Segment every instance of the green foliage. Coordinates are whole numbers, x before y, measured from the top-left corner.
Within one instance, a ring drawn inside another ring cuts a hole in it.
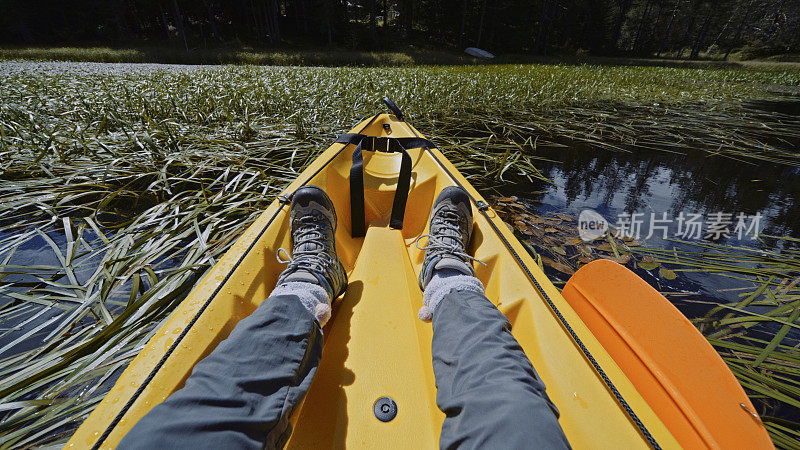
[[[637,55],[697,59],[713,46],[724,60],[732,50],[756,44],[769,51],[761,56],[800,52],[800,2],[780,0],[510,0],[495,3],[487,0],[220,0],[157,2],[149,0],[104,1],[98,0],[38,0],[32,4],[10,0],[0,0],[0,45],[95,45],[125,47],[133,45],[163,47],[174,53],[192,54],[226,43],[236,50],[248,45],[279,54],[299,49],[317,53],[321,45],[364,51],[406,51],[411,44],[437,50],[446,49],[460,51],[469,46],[483,47],[497,54],[562,55],[587,51],[594,55]],[[153,62],[160,52],[153,52],[147,62]]]

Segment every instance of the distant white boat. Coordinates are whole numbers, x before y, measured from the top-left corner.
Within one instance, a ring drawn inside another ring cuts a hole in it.
[[[487,59],[492,59],[496,56],[487,51],[474,47],[469,47],[464,50],[464,52],[470,55],[478,58]]]

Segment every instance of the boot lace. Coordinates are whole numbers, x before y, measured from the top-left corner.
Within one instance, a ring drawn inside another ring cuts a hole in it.
[[[335,263],[334,259],[327,250],[327,240],[321,225],[322,218],[315,215],[309,215],[297,219],[300,223],[293,236],[294,241],[303,243],[294,249],[294,254],[290,255],[288,251],[282,247],[277,250],[276,257],[277,261],[283,264],[287,264],[287,270],[293,271],[299,269],[316,271],[324,274],[328,268]],[[286,261],[280,257],[282,253],[287,257]]]
[[[444,254],[453,255],[458,257],[465,261],[470,260],[474,261],[486,266],[484,262],[467,254],[465,251],[466,242],[461,245],[450,243],[453,241],[459,242],[461,240],[462,232],[460,228],[460,223],[463,219],[459,212],[444,209],[438,213],[435,222],[431,222],[431,228],[436,224],[439,228],[436,235],[426,234],[419,236],[415,241],[415,246],[420,250],[429,252],[425,256],[432,257]],[[419,241],[423,238],[427,238],[427,242],[425,246],[420,246]]]

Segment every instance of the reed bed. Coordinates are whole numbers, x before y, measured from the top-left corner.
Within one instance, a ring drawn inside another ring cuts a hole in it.
[[[706,242],[680,242],[682,247],[689,246],[691,250],[633,248],[634,253],[651,258],[654,264],[668,265],[676,273],[701,272],[746,282],[742,288],[737,289],[739,300],[720,304],[703,299],[702,295],[671,294],[683,301],[707,306],[708,310],[704,316],[692,318],[693,322],[720,354],[758,408],[762,419],[776,445],[781,448],[796,448],[800,439],[800,424],[777,416],[781,414],[795,416],[800,407],[800,320],[800,252],[797,248],[798,239],[783,237],[763,236],[764,244],[758,248],[723,245]]]
[[[380,68],[196,67],[11,62],[0,64],[0,319],[0,449],[63,443],[199,278],[288,182],[340,133],[380,108],[377,99],[387,94],[408,110],[408,120],[435,140],[476,186],[485,191],[512,176],[543,177],[536,169],[537,147],[580,144],[625,152],[630,144],[682,152],[681,142],[703,143],[708,153],[747,161],[768,160],[797,166],[797,156],[775,144],[800,139],[797,118],[746,107],[746,100],[773,96],[770,86],[781,85],[790,91],[800,85],[800,71],[710,70],[645,67],[525,65],[509,66]]]

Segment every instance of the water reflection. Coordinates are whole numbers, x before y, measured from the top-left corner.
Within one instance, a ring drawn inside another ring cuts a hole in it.
[[[733,233],[737,215],[742,213],[748,216],[761,215],[760,234],[800,237],[800,206],[796,200],[800,195],[799,168],[765,162],[738,160],[696,152],[685,155],[645,149],[633,149],[630,153],[591,149],[584,146],[572,145],[564,148],[546,150],[539,155],[555,162],[537,161],[537,167],[553,182],[529,181],[523,176],[498,189],[503,195],[516,195],[535,212],[539,214],[566,211],[576,217],[581,209],[590,208],[601,214],[614,225],[622,213],[643,213],[641,243],[646,247],[695,251],[699,249],[675,241],[678,230],[677,217],[681,214],[702,214],[704,238],[710,216],[719,212],[730,213],[733,223],[728,227]],[[752,287],[752,283],[703,272],[681,272],[677,279],[668,281],[651,272],[631,267],[636,273],[662,292],[683,293],[669,297],[688,317],[701,317],[712,305],[695,303],[694,300],[721,302],[737,301],[738,289]],[[658,232],[647,239],[651,212],[660,218],[664,212],[672,222],[667,225],[667,240]],[[731,237],[718,240],[719,244],[751,246],[765,245],[759,240],[751,240],[748,234],[740,240],[735,233]],[[545,266],[547,274],[555,280],[567,281],[565,275]],[[785,241],[780,245],[794,245]]]
[[[681,212],[701,214],[705,217],[718,212],[731,213],[734,219],[739,212],[749,216],[760,213],[762,217],[762,234],[800,237],[800,206],[796,201],[800,193],[800,169],[764,162],[740,161],[717,156],[680,155],[650,150],[638,149],[630,153],[592,150],[574,146],[567,148],[543,152],[542,156],[558,162],[540,162],[536,165],[552,182],[524,182],[500,188],[504,194],[521,196],[531,202],[538,211],[595,209],[615,223],[619,214],[641,212],[649,219],[650,213],[667,213],[669,218],[676,219]],[[650,246],[664,246],[657,240],[645,242]],[[669,234],[677,230],[677,223],[672,223]]]

